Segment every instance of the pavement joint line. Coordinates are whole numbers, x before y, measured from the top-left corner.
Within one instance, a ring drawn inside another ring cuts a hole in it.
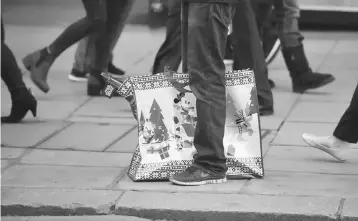
[[[339,40],[335,40],[330,49],[327,53],[325,53],[322,60],[318,65],[316,69],[317,72],[322,66],[323,66],[327,59],[330,55],[334,49],[335,49],[338,44]]]
[[[153,53],[153,52],[154,51],[150,50],[148,51],[141,56],[137,59],[134,61],[134,62],[128,69],[135,66],[136,65],[137,65],[143,61],[144,61],[146,57]]]
[[[125,137],[131,132],[138,127],[137,126],[136,124],[134,127],[133,125],[133,127],[129,129],[117,138],[115,139],[106,146],[102,151],[103,152],[104,152],[116,143],[118,142]]]
[[[342,213],[345,201],[345,198],[341,198],[340,201],[339,205],[337,209],[337,213],[335,215],[337,218],[337,220],[342,220]]]
[[[89,98],[85,98],[87,99],[83,102],[76,108],[71,112],[69,113],[67,117],[66,116],[64,120],[71,118],[74,113],[75,113],[86,104],[91,100],[92,100],[92,97],[87,97]]]
[[[127,169],[122,171],[110,184],[106,186],[107,187],[105,188],[110,190],[114,188],[119,182],[128,172],[128,167],[126,167]]]
[[[66,125],[65,125],[59,129],[56,130],[44,138],[39,141],[34,145],[29,148],[34,149],[36,148],[36,147],[41,145],[43,143],[60,133],[75,123],[72,122],[70,123],[66,123]]]

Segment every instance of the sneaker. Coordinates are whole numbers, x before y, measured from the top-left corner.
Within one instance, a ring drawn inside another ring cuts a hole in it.
[[[279,50],[280,52],[281,44],[280,39],[276,35],[269,38],[264,39],[263,42],[263,47],[265,58],[266,64],[269,65],[275,58],[278,54]]]
[[[336,148],[332,141],[330,141],[331,137],[325,136],[327,137],[321,137],[309,134],[303,134],[302,137],[305,142],[309,145],[313,147],[323,151],[329,154],[340,161],[345,161],[345,159],[341,156],[340,155],[343,148],[338,146]]]
[[[88,73],[87,75],[86,73],[76,70],[77,69],[72,69],[70,75],[69,73],[68,78],[70,81],[79,82],[87,82]]]
[[[203,169],[196,166],[190,166],[190,167],[186,169],[186,170],[175,175],[170,178],[170,181],[175,184],[180,185],[189,186],[193,186],[209,184],[216,184],[223,183],[227,181],[226,176],[225,174],[221,175],[213,173]]]
[[[121,77],[125,75],[125,72],[119,68],[115,66],[111,61],[108,65],[107,69],[108,73],[109,73],[113,76],[112,77],[120,76]]]

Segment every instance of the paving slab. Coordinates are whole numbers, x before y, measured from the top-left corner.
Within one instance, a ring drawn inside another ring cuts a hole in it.
[[[106,214],[111,211],[117,199],[121,196],[122,192],[120,191],[72,189],[56,189],[20,188],[2,187],[1,191],[2,195],[2,215],[23,216],[50,215],[54,216],[77,215],[85,214],[89,215],[102,214]]]
[[[38,104],[38,117],[39,119],[50,120],[62,120],[67,118],[82,104],[86,101],[86,97],[81,101],[60,101],[56,100],[48,101],[40,101]]]
[[[124,168],[93,167],[57,166],[26,165],[25,165],[15,165],[5,171],[2,175],[2,186],[21,187],[36,187],[69,188],[92,188],[103,189],[107,187],[125,172]]]
[[[332,50],[333,49],[337,47],[337,41],[333,39],[322,39],[318,40],[313,38],[306,38],[304,42],[304,44],[305,52],[310,54],[313,53],[326,55],[326,54],[331,52]]]
[[[301,101],[296,104],[294,108],[287,118],[287,121],[310,122],[336,123],[338,122],[345,111],[349,105],[349,103],[342,102],[338,103],[316,102],[318,101],[312,102],[307,102]]]
[[[136,126],[133,130],[121,139],[119,140],[107,149],[106,151],[113,152],[133,153],[134,153],[135,150],[138,144],[138,130]]]
[[[49,216],[31,217],[2,217],[2,221],[99,221],[97,220],[106,221],[150,221],[150,220],[142,218],[140,218],[132,216],[128,216],[108,215],[103,215],[99,216],[96,215],[92,216],[72,216],[68,217],[62,216],[55,216],[47,217]]]
[[[128,167],[133,154],[127,153],[115,153],[97,152],[73,151],[51,150],[36,150],[36,149],[21,159],[20,163],[24,164],[39,165],[46,165],[69,166],[73,166],[106,167]]]
[[[134,117],[110,117],[86,116],[82,116],[74,115],[67,120],[68,122],[83,123],[103,124],[120,125],[127,125],[134,126],[138,124]]]
[[[23,155],[23,154],[26,150],[26,148],[17,148],[5,147],[1,147],[1,159],[14,159],[19,157]]]
[[[314,123],[294,122],[285,122],[277,134],[277,135],[273,141],[272,144],[273,145],[288,146],[286,145],[293,146],[310,146],[304,142],[302,138],[302,133],[307,133],[314,134],[318,136],[328,136],[332,134],[336,125],[336,123]]]
[[[344,202],[343,206],[342,215],[342,221],[357,221],[358,219],[358,199],[346,199]]]
[[[255,196],[232,194],[223,194],[173,193],[125,192],[116,205],[116,209],[113,213],[123,215],[140,214],[145,218],[156,219],[203,220],[243,220],[247,221],[256,220],[334,220],[340,200],[339,198],[300,197],[262,196]]]
[[[348,69],[357,70],[358,68],[358,63],[357,63],[355,58],[358,54],[358,52],[354,53],[348,53],[344,52],[346,53],[334,54],[328,55],[326,59],[324,61],[321,67],[324,68],[329,68],[333,70]]]
[[[290,92],[274,92],[274,111],[275,109],[274,115],[265,117],[260,117],[261,127],[262,129],[277,130],[278,130],[282,123],[285,119],[289,113],[293,106],[297,101],[298,97],[298,95]]]
[[[86,123],[75,123],[70,126],[53,137],[39,146],[40,148],[53,149],[82,150],[102,151],[109,145],[131,128],[131,126],[125,125],[94,124]]]
[[[203,193],[201,194],[210,193],[220,193],[235,194],[239,193],[241,189],[245,184],[249,180],[230,180],[226,183],[219,185],[189,186],[191,187],[184,186],[180,186],[174,185],[168,181],[152,182],[133,182],[126,174],[113,189],[116,189],[126,191],[135,191],[144,192],[159,192],[174,193],[178,192],[191,193]]]
[[[328,154],[320,150],[310,147],[281,146],[271,146],[269,150],[264,159],[265,170],[285,171],[296,172],[320,173],[331,174],[339,174],[354,175],[358,177],[358,172],[356,168],[358,167],[358,148],[348,149],[341,154],[347,161],[343,163],[338,161],[334,158]]]
[[[335,46],[331,52],[331,54],[336,54],[338,55],[344,53],[350,53],[357,54],[358,52],[358,42],[355,40],[339,40],[335,45]],[[355,36],[358,37],[358,35]]]
[[[271,146],[271,143],[272,141],[275,137],[277,133],[276,131],[269,131],[267,132],[268,134],[261,140],[262,144],[262,153],[263,157],[265,157]],[[264,133],[261,132],[261,136],[265,135]]]
[[[102,98],[93,98],[75,112],[74,116],[100,117],[133,117],[133,115],[131,111],[129,103],[124,98],[116,97],[109,99],[105,97],[100,97]]]
[[[265,170],[265,178],[263,179],[251,180],[242,190],[242,194],[250,194],[257,195],[261,194],[266,195],[299,196],[333,197],[352,198],[357,198],[358,194],[357,192],[358,184],[358,176],[356,175],[323,174],[315,173],[294,172],[286,171],[285,172],[283,167],[281,171],[277,171]]]
[[[17,124],[5,124],[1,125],[1,135],[2,139],[1,143],[5,146],[18,147],[29,147],[36,146],[40,142],[47,138],[51,135],[57,132],[66,127],[67,123],[61,122],[27,122],[29,123]]]

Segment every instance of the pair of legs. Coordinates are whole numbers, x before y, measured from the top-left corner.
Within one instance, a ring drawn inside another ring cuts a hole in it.
[[[339,160],[344,161],[344,157],[340,156],[340,152],[351,143],[358,143],[358,84],[355,90],[351,101],[349,106],[341,118],[333,133],[333,136],[325,137],[320,137],[313,135],[307,134],[303,134],[303,139],[310,145],[314,147],[324,151],[330,154]]]
[[[234,69],[237,70],[245,69],[249,68],[254,70],[258,91],[258,96],[261,114],[266,115],[273,113],[273,96],[268,81],[268,71],[266,66],[262,48],[260,43],[260,39],[256,24],[256,20],[250,5],[249,0],[243,0],[236,3],[235,8],[236,12],[232,22],[233,31],[230,39],[235,49],[234,62]],[[176,71],[178,68],[182,59],[181,54],[181,34],[180,12],[181,14],[180,0],[168,0],[168,18],[166,24],[166,38],[159,50],[155,58],[152,73],[154,74],[163,72],[165,66],[169,66],[172,70]]]
[[[304,37],[300,34],[299,25],[300,9],[297,0],[275,0],[270,6],[269,1],[263,2],[263,0],[256,0],[252,2],[258,6],[255,7],[260,9],[256,11],[259,29],[262,31],[262,40],[264,47],[267,45],[272,46],[272,38],[274,31],[271,29],[277,29],[278,33],[278,37],[282,46],[282,52],[284,59],[292,80],[293,92],[302,93],[309,89],[316,89],[334,81],[334,77],[332,75],[313,72],[307,60],[303,45],[303,41]],[[272,10],[272,6],[275,6],[275,11],[278,23],[274,26],[270,25],[270,14]],[[281,15],[284,19],[280,22]],[[281,1],[282,5],[278,4]]]
[[[86,74],[90,72],[93,63],[95,58],[95,49],[94,47],[96,39],[96,34],[92,34],[84,38],[78,43],[74,58],[75,59],[69,79],[75,81],[87,81]],[[109,62],[106,68],[109,73],[116,75],[125,75],[124,71],[114,66],[113,61],[112,63],[113,57],[113,51],[116,44],[124,28],[125,23],[134,4],[134,0],[128,0],[124,1],[121,1],[122,5],[119,10],[120,16],[120,22],[114,21],[108,21],[110,22],[114,22],[118,24],[116,31],[112,33],[109,37],[110,48],[109,57]]]
[[[185,171],[175,175],[170,179],[174,183],[184,185],[197,185],[211,183],[221,183],[226,181],[226,173],[227,169],[223,143],[225,120],[226,105],[225,72],[224,58],[227,38],[228,28],[231,22],[234,11],[232,5],[225,3],[189,3],[188,33],[187,56],[188,66],[188,70],[190,77],[190,87],[197,99],[196,104],[198,119],[195,132],[194,143],[197,153],[194,157],[194,164]]]
[[[83,38],[91,34],[96,34],[96,39],[94,44],[95,58],[91,68],[90,75],[88,81],[87,94],[93,96],[100,95],[102,89],[104,85],[103,80],[100,75],[107,65],[109,60],[110,48],[110,38],[116,31],[121,18],[123,2],[127,2],[129,1],[93,0],[81,0],[86,11],[86,16],[83,18],[75,22],[65,29],[55,41],[45,48],[37,51],[29,55],[23,59],[24,66],[31,71],[31,78],[36,85],[45,93],[49,92],[49,87],[47,83],[47,78],[48,72],[52,64],[59,55],[69,47]]]
[[[22,120],[30,109],[31,113],[36,117],[37,104],[36,100],[27,88],[22,78],[22,74],[19,68],[16,60],[11,50],[5,42],[5,34],[3,25],[3,21],[1,19],[1,77],[5,83],[11,95],[12,102],[12,106],[10,115],[5,117],[1,117],[1,123],[16,123]]]

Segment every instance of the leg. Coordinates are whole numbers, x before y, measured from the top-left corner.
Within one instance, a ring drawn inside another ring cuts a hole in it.
[[[329,74],[316,73],[312,71],[307,60],[302,43],[303,37],[300,32],[299,27],[299,21],[300,11],[299,6],[297,0],[284,0],[283,8],[284,10],[284,20],[283,25],[279,26],[279,32],[280,38],[282,45],[282,51],[286,64],[291,76],[292,80],[293,87],[293,91],[298,93],[302,93],[307,90],[316,88],[321,87],[335,80],[333,76]]]
[[[345,161],[344,157],[340,154],[352,143],[358,143],[358,83],[349,106],[341,118],[332,136],[323,137],[317,136],[310,134],[303,134],[302,137],[305,142],[311,146],[327,153],[341,161]]]
[[[26,86],[22,78],[22,75],[15,58],[11,50],[4,41],[4,32],[3,23],[1,20],[1,29],[2,39],[1,48],[2,46],[1,55],[1,77],[5,83],[11,95],[12,102],[12,106],[10,115],[6,117],[1,118],[2,123],[16,123],[22,120],[25,116],[28,111],[32,111],[33,115],[36,115],[37,102],[36,100],[26,87]]]
[[[191,185],[198,185],[210,183],[220,183],[226,181],[225,175],[227,170],[226,159],[224,152],[223,139],[224,135],[226,106],[225,77],[225,70],[224,59],[228,27],[231,22],[232,16],[232,9],[231,5],[223,3],[189,3],[188,36],[188,71],[190,75],[190,87],[197,99],[196,103],[198,119],[195,132],[194,143],[197,153],[194,157],[194,165],[185,171],[174,176],[171,181],[178,184]]]
[[[129,15],[133,7],[134,1],[135,0],[128,0],[124,1],[120,1],[122,2],[122,6],[120,7],[120,11],[116,10],[112,13],[120,13],[121,15],[119,19],[118,25],[115,32],[109,36],[110,47],[109,62],[107,67],[107,71],[110,73],[117,75],[124,75],[125,73],[124,71],[114,66],[113,61],[113,51],[118,41],[118,40],[122,33]]]
[[[166,23],[166,38],[156,55],[153,66],[152,74],[163,72],[165,66],[169,66],[172,71],[177,71],[181,61],[181,16],[181,0],[168,0],[168,17]]]
[[[84,6],[86,11],[86,17],[83,18],[77,21],[65,29],[55,41],[49,46],[41,50],[35,52],[27,56],[23,60],[24,66],[31,71],[31,78],[36,85],[44,92],[46,93],[49,91],[49,87],[46,81],[49,70],[52,64],[55,60],[62,52],[82,38],[92,33],[99,32],[103,29],[106,19],[105,3],[104,0],[81,0]]]
[[[236,9],[233,21],[233,32],[231,37],[234,48],[234,69],[237,70],[250,68],[254,71],[257,89],[261,115],[269,115],[273,113],[273,96],[268,80],[268,70],[266,65],[262,47],[260,43],[260,39],[253,11],[248,0],[244,0],[236,4]]]
[[[335,137],[341,140],[351,143],[357,143],[358,141],[358,85],[357,85],[351,101],[349,106],[341,118],[333,134]]]
[[[69,80],[74,81],[83,81],[81,82],[87,81],[87,73],[89,73],[90,69],[93,59],[93,48],[95,37],[94,33],[80,40],[78,44],[77,43],[77,48],[74,57],[75,60],[70,74],[69,75]]]
[[[111,44],[111,40],[114,34],[118,31],[118,27],[123,26],[127,17],[129,12],[127,10],[132,8],[127,6],[133,4],[132,0],[123,0],[119,1],[105,0],[106,6],[105,10],[106,12],[106,19],[107,21],[105,27],[98,34],[95,42],[94,49],[94,61],[91,70],[90,76],[88,80],[87,90],[87,94],[91,96],[99,96],[104,86],[104,81],[101,76],[101,73],[106,70],[109,62],[112,43]],[[119,30],[122,31],[123,27]]]

